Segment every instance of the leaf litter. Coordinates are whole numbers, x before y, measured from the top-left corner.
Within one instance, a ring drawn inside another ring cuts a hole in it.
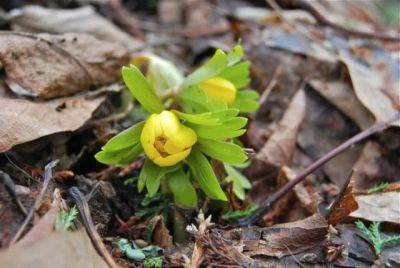
[[[381,237],[397,235],[400,222],[398,183],[400,119],[392,121],[391,128],[351,147],[316,171],[281,198],[256,226],[221,228],[217,207],[207,201],[200,204],[205,214],[198,217],[198,224],[182,236],[177,227],[193,223],[197,212],[154,199],[146,207],[142,207],[143,194],[136,194],[136,186],[124,181],[136,181],[143,161],[138,161],[123,169],[118,167],[106,168],[93,161],[93,155],[112,135],[136,122],[135,113],[140,114],[137,107],[122,117],[100,120],[124,109],[123,92],[111,93],[120,79],[120,68],[129,62],[134,51],[167,56],[181,69],[187,70],[205,59],[215,47],[229,48],[239,36],[251,66],[252,87],[264,94],[260,109],[250,117],[249,130],[242,142],[257,151],[244,173],[252,185],[244,201],[230,197],[232,212],[243,216],[253,212],[252,208],[293,180],[306,167],[354,135],[378,122],[384,122],[399,114],[399,61],[392,41],[383,41],[390,33],[360,36],[360,32],[352,32],[343,21],[343,16],[350,17],[360,31],[372,32],[386,28],[377,9],[366,3],[355,6],[350,2],[339,4],[321,0],[323,7],[335,15],[323,21],[309,5],[293,6],[298,10],[277,9],[272,5],[255,8],[248,1],[216,2],[163,0],[155,7],[142,3],[133,8],[127,1],[120,5],[100,2],[85,7],[76,0],[76,9],[69,9],[59,0],[54,5],[30,6],[31,0],[3,7],[9,12],[4,30],[14,29],[25,32],[3,31],[0,35],[0,60],[3,71],[0,82],[0,124],[0,169],[8,173],[16,185],[31,189],[28,196],[19,196],[26,207],[30,209],[40,191],[41,176],[36,176],[36,181],[27,178],[57,155],[63,156],[58,171],[71,170],[69,179],[51,181],[47,193],[26,233],[18,243],[7,249],[8,243],[24,219],[4,188],[0,188],[0,224],[7,227],[0,230],[1,266],[32,267],[35,255],[46,254],[43,265],[51,265],[53,261],[78,267],[88,265],[105,266],[104,251],[108,252],[119,266],[129,266],[141,263],[128,257],[127,251],[113,247],[113,243],[125,239],[140,251],[158,244],[165,252],[156,260],[145,259],[142,265],[169,265],[216,266],[221,265],[244,266],[310,266],[316,264],[346,266],[396,265],[400,263],[395,246],[383,247],[380,255],[375,255],[374,246],[354,224],[358,218],[366,222],[381,222]],[[76,222],[77,231],[58,232],[53,229],[60,212],[68,210],[60,195],[51,195],[56,187],[71,207],[75,201],[67,191],[72,186],[78,186],[88,205],[84,215],[91,215],[94,228],[82,221],[89,233],[82,232],[80,221]],[[187,237],[182,247],[178,242],[179,237]],[[96,239],[105,245],[100,252]],[[92,117],[101,124],[90,125]],[[281,8],[287,7],[283,2],[277,1]],[[329,218],[324,216],[330,204]],[[382,183],[388,183],[386,187],[376,188]],[[42,141],[49,141],[46,148]]]

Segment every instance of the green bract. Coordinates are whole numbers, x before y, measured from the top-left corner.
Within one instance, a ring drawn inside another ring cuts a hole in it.
[[[173,65],[155,56],[147,58],[149,64],[146,78],[135,65],[122,68],[122,77],[128,89],[145,110],[151,114],[145,121],[139,122],[110,139],[95,156],[100,163],[122,166],[128,164],[144,152],[146,157],[138,179],[138,189],[139,193],[146,187],[149,197],[153,197],[161,189],[173,194],[175,202],[187,207],[196,207],[198,198],[194,185],[198,185],[210,199],[227,200],[209,159],[214,159],[223,163],[227,172],[226,182],[232,182],[234,192],[240,199],[244,199],[244,189],[248,189],[250,185],[246,178],[230,165],[241,165],[248,159],[242,147],[232,141],[245,133],[247,118],[238,116],[240,112],[253,112],[258,106],[257,100],[258,94],[254,91],[242,89],[249,84],[249,62],[242,62],[243,51],[239,45],[226,55],[222,50],[217,50],[214,56],[202,66],[184,79]],[[162,91],[178,94],[171,96],[177,107],[183,108],[180,110],[169,110],[160,98]],[[214,98],[222,92],[213,92],[213,86],[226,92],[229,102]],[[204,91],[204,81],[209,81]],[[211,91],[214,99],[209,96]]]

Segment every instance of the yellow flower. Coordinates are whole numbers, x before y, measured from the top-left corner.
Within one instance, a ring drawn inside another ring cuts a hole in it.
[[[236,92],[237,90],[233,84],[228,80],[220,77],[214,77],[199,84],[200,89],[201,89],[208,94],[207,95],[211,98],[224,101],[228,104],[232,104],[235,100],[236,96]]]
[[[186,158],[191,151],[191,147],[197,142],[197,135],[191,128],[184,126],[173,112],[168,111],[164,111],[159,114],[152,114],[146,122],[143,128],[140,139],[146,155],[156,164],[160,166],[171,166]]]

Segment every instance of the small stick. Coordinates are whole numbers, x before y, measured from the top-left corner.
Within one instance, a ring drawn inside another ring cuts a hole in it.
[[[45,168],[44,179],[42,188],[32,207],[30,209],[27,215],[27,216],[22,224],[16,234],[11,241],[9,245],[13,245],[21,236],[26,227],[32,218],[35,211],[40,204],[42,200],[50,182],[53,176],[52,175],[52,169],[58,164],[59,160],[54,160],[46,165]]]
[[[15,185],[11,178],[8,174],[1,171],[0,172],[0,181],[4,184],[5,188],[11,197],[13,201],[17,206],[21,213],[26,217],[28,214],[26,209],[20,200],[16,193],[15,189]]]
[[[390,126],[394,122],[400,119],[400,112],[393,119],[385,122],[378,122],[374,124],[369,128],[365,130],[354,136],[329,152],[320,158],[315,162],[309,166],[294,179],[290,181],[276,192],[262,202],[258,209],[257,209],[250,215],[246,217],[239,219],[235,225],[236,226],[247,226],[252,225],[260,220],[272,207],[279,199],[294,188],[294,186],[301,182],[310,174],[316,170],[330,160],[351,146],[358,142],[363,140],[372,135],[384,130]]]
[[[114,268],[118,267],[110,254],[107,250],[103,242],[94,225],[93,221],[91,217],[90,210],[86,199],[82,192],[78,188],[74,186],[69,189],[69,192],[74,200],[78,209],[80,213],[81,218],[84,224],[86,231],[90,238],[95,248],[98,252],[103,258],[108,265],[110,267]]]

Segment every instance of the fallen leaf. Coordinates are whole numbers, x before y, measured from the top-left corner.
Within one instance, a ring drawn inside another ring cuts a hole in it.
[[[359,100],[374,116],[377,122],[383,122],[393,119],[397,116],[399,118],[390,125],[400,127],[400,111],[396,104],[384,90],[388,85],[385,84],[384,76],[374,70],[363,65],[350,58],[349,56],[342,54],[341,57],[341,61],[345,64],[348,69],[353,85],[354,90]],[[394,85],[392,90],[398,90],[398,86]]]
[[[336,201],[331,209],[331,212],[328,219],[328,223],[332,225],[335,225],[342,222],[346,217],[350,215],[350,213],[358,209],[358,204],[355,198],[353,191],[353,187],[352,183],[350,183],[344,192],[342,196],[339,197],[340,199]]]
[[[68,97],[47,101],[32,101],[25,99],[20,99],[16,98],[9,93],[4,86],[0,82],[0,106],[2,109],[0,120],[0,152],[4,152],[10,150],[13,146],[37,139],[41,137],[56,133],[63,132],[74,131],[80,127],[91,117],[93,112],[98,108],[105,98],[103,96],[92,99],[87,99],[83,96]],[[64,108],[60,111],[56,111],[61,104]]]
[[[65,200],[62,199],[60,191],[57,187],[53,194],[53,200],[50,209],[46,213],[46,214],[41,217],[29,231],[29,232],[20,239],[13,247],[17,248],[21,248],[26,247],[37,241],[46,237],[52,232],[54,228],[54,224],[61,210],[66,210]]]
[[[359,132],[358,127],[354,124],[332,105],[313,90],[308,90],[306,93],[307,100],[306,109],[306,115],[300,131],[297,137],[297,143],[303,152],[315,161],[317,159],[323,156]],[[329,161],[320,168],[329,178],[333,182],[340,187],[346,180],[349,171],[357,160],[362,150],[362,145],[356,144]]]
[[[302,122],[305,116],[305,103],[306,101],[304,92],[301,88],[295,95],[291,101],[288,108],[280,122],[278,124],[274,131],[256,157],[261,160],[272,164],[279,167],[291,164],[292,159],[295,146],[296,146],[296,137]]]
[[[228,239],[234,240],[238,243],[244,245],[243,253],[250,256],[271,256],[280,257],[288,255],[292,255],[313,247],[323,241],[328,231],[328,224],[324,217],[319,214],[315,214],[312,216],[298,221],[275,225],[271,227],[265,228],[250,227],[246,228],[230,230],[224,234],[224,237]]]
[[[309,83],[315,91],[316,91],[328,100],[357,124],[361,129],[365,129],[369,127],[374,123],[374,119],[368,110],[363,106],[355,95],[353,90],[347,83],[339,81],[330,82],[326,82],[322,80],[311,80]]]
[[[74,232],[52,232],[41,239],[27,245],[20,247],[12,247],[6,250],[0,251],[0,267],[13,267],[17,268],[30,267],[40,267],[44,268],[57,267],[61,268],[74,267],[108,267],[101,257],[98,255],[86,233],[82,228],[80,231]]]
[[[358,218],[370,221],[386,222],[390,222],[400,224],[400,192],[385,192],[383,193],[366,195],[362,195],[356,196],[356,200],[358,204],[359,208],[355,211],[350,214],[351,217]]]
[[[164,223],[164,219],[163,216],[159,215],[154,217],[149,221],[149,227],[151,228],[152,232],[152,240],[154,244],[159,246],[163,248],[168,248],[172,246],[173,244],[172,237],[169,232]]]
[[[364,147],[359,157],[354,166],[354,172],[352,179],[356,191],[364,191],[377,186],[382,182],[395,182],[398,178],[398,174],[400,174],[400,167],[397,163],[397,158],[396,149],[392,152],[387,150],[378,143],[374,141],[368,141]],[[394,136],[396,140],[398,138]]]
[[[6,83],[15,93],[39,97],[45,99],[64,96],[87,90],[93,86],[98,87],[120,81],[120,67],[129,62],[128,51],[118,44],[99,40],[87,34],[50,35],[44,34],[37,35],[13,32],[1,32],[0,37],[0,62],[6,74]]]
[[[12,28],[17,31],[34,32],[67,33],[74,32],[91,34],[97,38],[111,42],[117,42],[123,45],[129,50],[133,50],[142,44],[142,43],[117,27],[108,20],[100,15],[90,6],[86,6],[74,9],[50,9],[35,5],[26,5],[23,8],[11,11],[10,16]]]

